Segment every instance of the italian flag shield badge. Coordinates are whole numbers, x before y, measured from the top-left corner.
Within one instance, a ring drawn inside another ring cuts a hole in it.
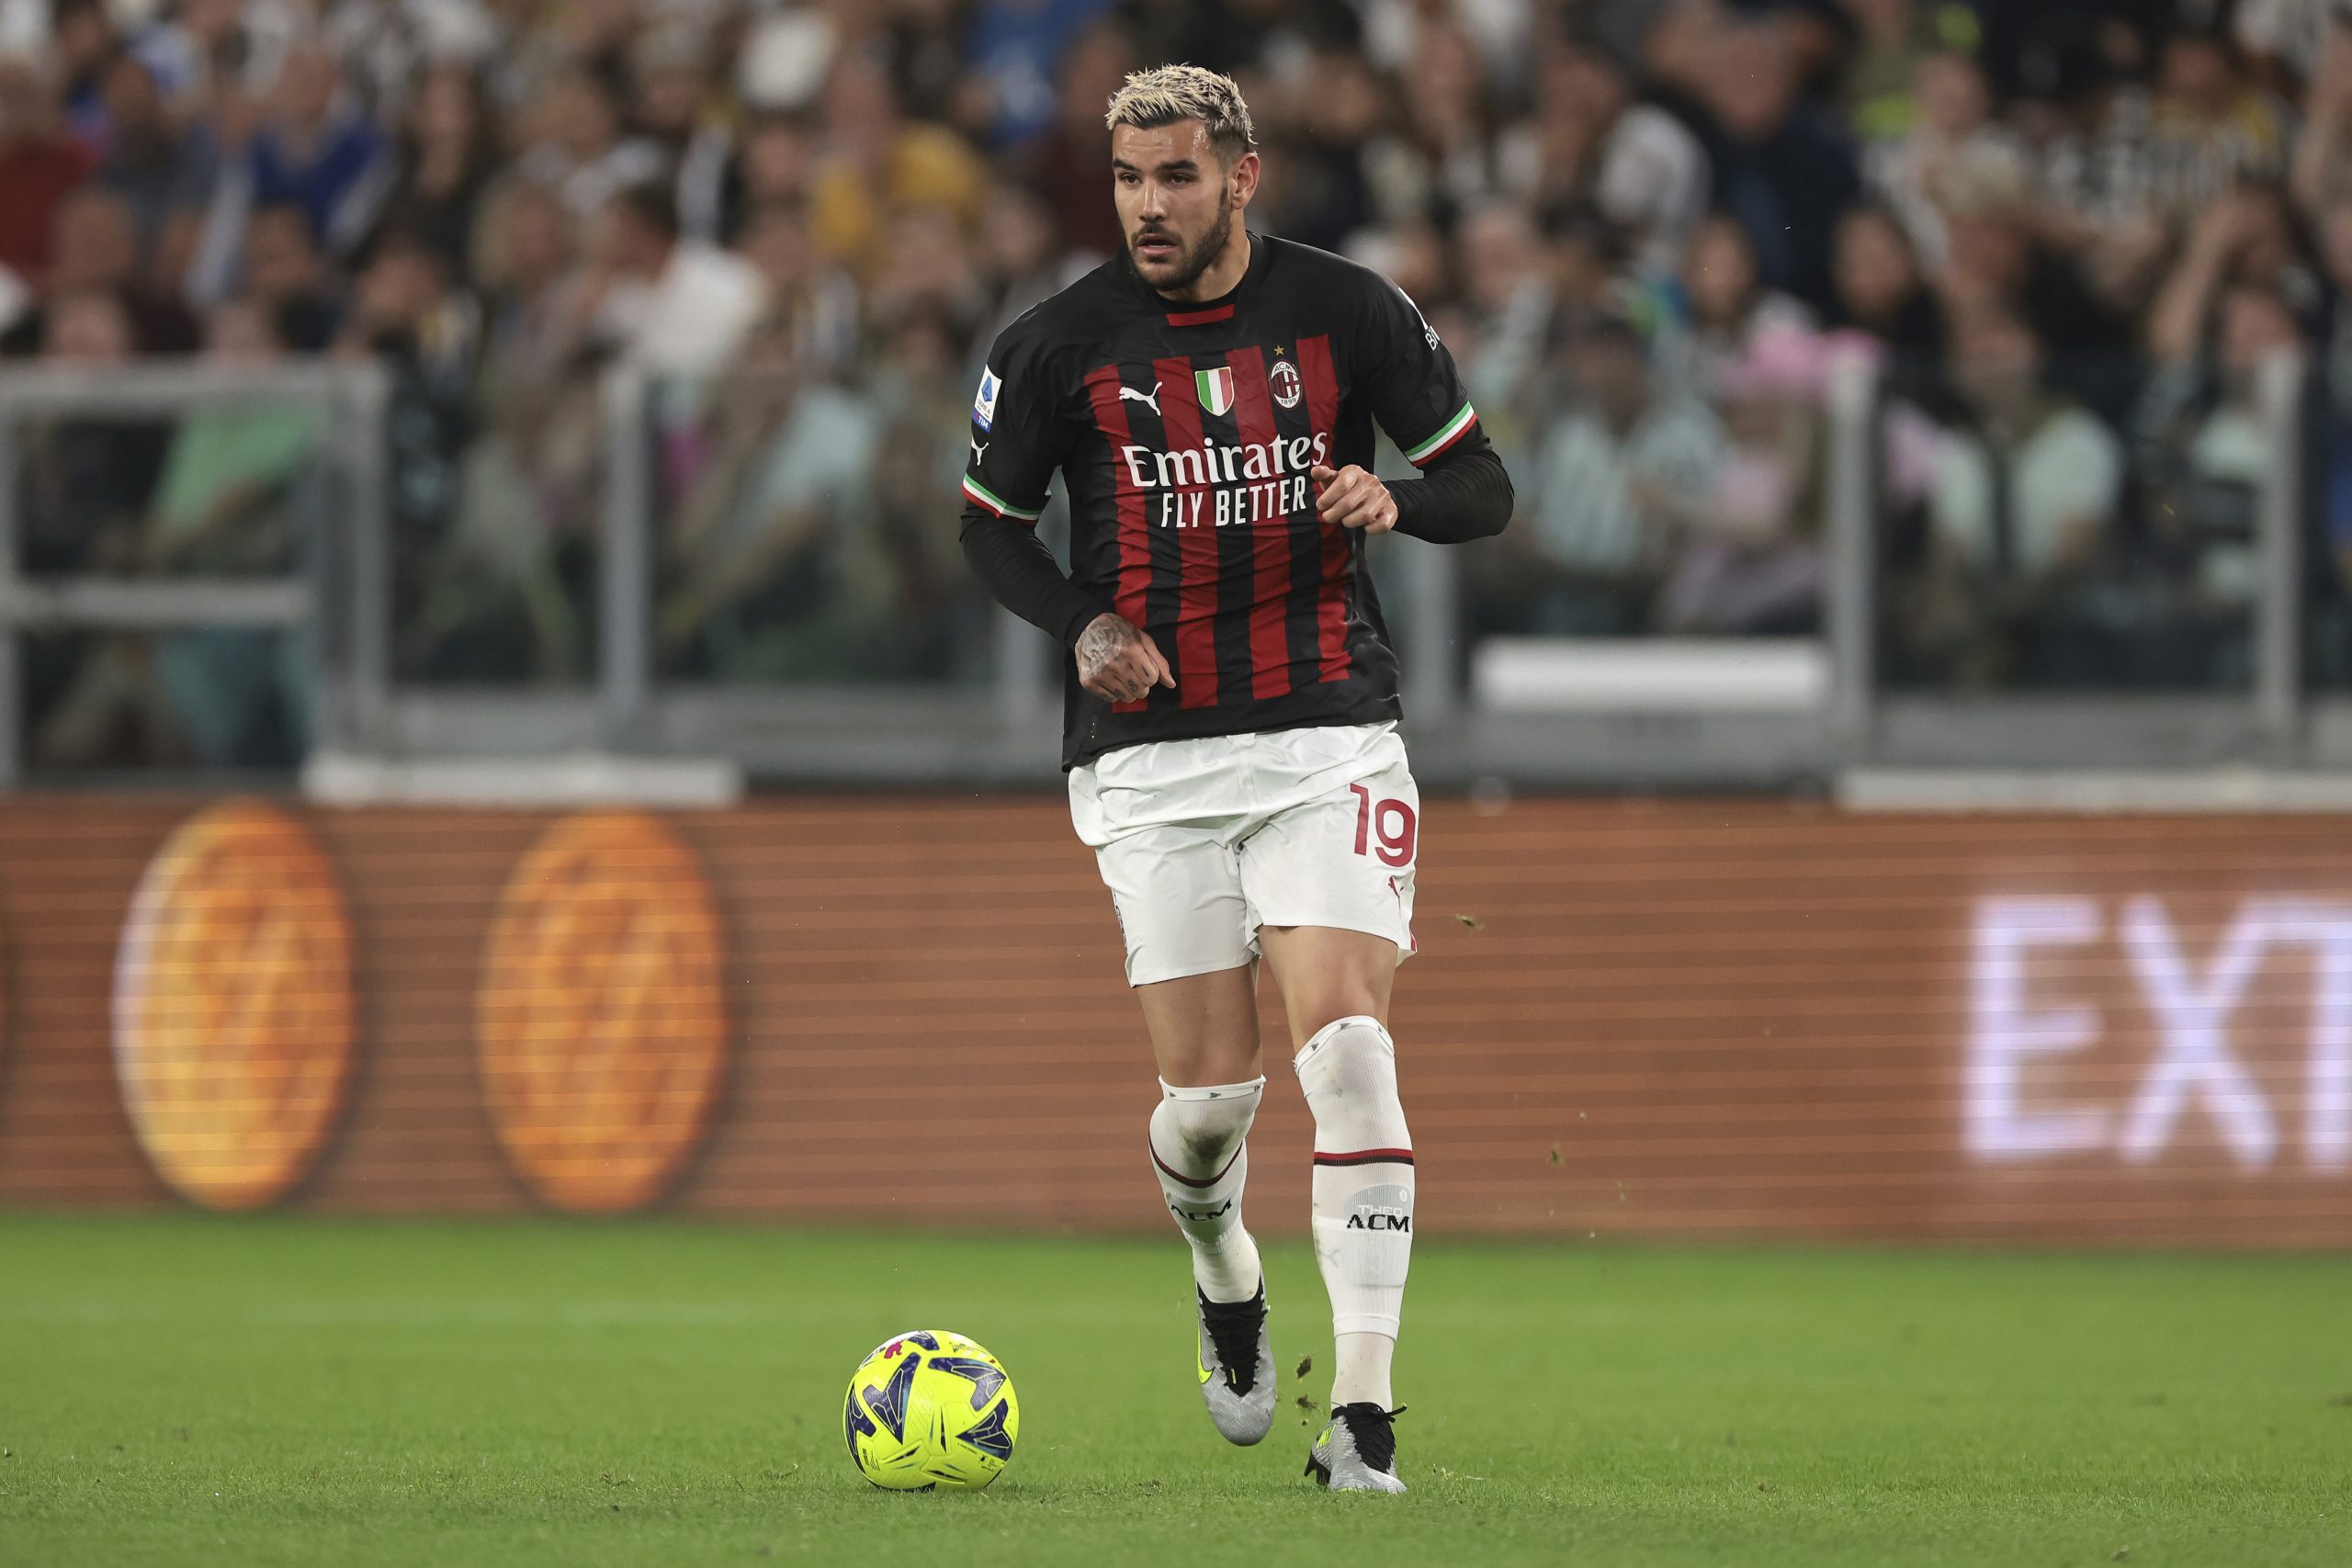
[[[1234,385],[1233,373],[1229,367],[1219,367],[1215,369],[1195,371],[1195,379],[1198,400],[1203,411],[1209,415],[1222,415],[1230,410],[1234,402]]]

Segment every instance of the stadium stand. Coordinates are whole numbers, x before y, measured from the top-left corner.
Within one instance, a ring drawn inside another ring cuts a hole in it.
[[[2173,716],[2102,762],[2215,761],[2302,730],[2305,705],[2352,682],[2352,32],[2328,0],[2237,4],[1896,0],[1229,0],[731,5],[722,0],[592,0],[520,8],[474,0],[17,0],[0,18],[0,416],[7,423],[12,770],[289,769],[317,752],[577,747],[729,751],[761,774],[1022,773],[1038,748],[983,732],[1044,723],[1051,658],[991,609],[953,547],[964,391],[994,330],[1115,247],[1097,107],[1131,67],[1182,57],[1238,73],[1256,110],[1268,171],[1254,225],[1366,260],[1406,287],[1454,351],[1519,484],[1515,526],[1453,561],[1383,553],[1417,716],[1462,728],[1461,771],[1623,776],[1750,783],[1850,762],[1864,730],[1894,760],[1950,706],[2007,696],[2058,715],[2128,694]],[[1690,713],[1690,659],[1616,647],[1647,637],[1720,645],[1729,731],[1684,744],[1560,721],[1512,750],[1481,741],[1480,715],[1586,711],[1596,670],[1618,705]],[[1796,752],[1742,769],[1748,638],[1768,688],[1807,693]],[[311,582],[302,613],[211,626],[183,587],[279,573]],[[85,396],[94,367],[163,367],[135,410]],[[163,584],[128,616],[94,581]],[[923,750],[947,712],[967,716],[948,760]],[[325,404],[300,389],[313,363],[344,378]],[[1839,414],[1839,374],[1867,378]]]

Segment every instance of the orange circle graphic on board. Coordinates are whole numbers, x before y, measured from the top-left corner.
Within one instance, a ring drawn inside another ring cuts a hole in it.
[[[711,889],[691,848],[663,821],[639,812],[577,814],[552,826],[520,863],[504,889],[488,946],[477,1008],[478,1055],[491,1118],[514,1168],[544,1201],[568,1210],[610,1212],[639,1208],[657,1198],[699,1144],[715,1108],[726,1066],[728,1035],[721,928]]]
[[[115,1060],[123,1103],[145,1155],[167,1183],[198,1204],[229,1210],[260,1207],[279,1199],[310,1171],[340,1118],[353,1062],[352,931],[345,903],[327,855],[302,823],[278,807],[256,801],[227,801],[200,811],[175,829],[151,861],[132,900],[117,959],[113,1002]]]

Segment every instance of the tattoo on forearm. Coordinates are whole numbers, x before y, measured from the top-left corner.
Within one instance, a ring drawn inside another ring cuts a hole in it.
[[[1081,636],[1077,649],[1082,677],[1091,679],[1133,644],[1137,635],[1135,627],[1121,620],[1103,618],[1091,625]]]

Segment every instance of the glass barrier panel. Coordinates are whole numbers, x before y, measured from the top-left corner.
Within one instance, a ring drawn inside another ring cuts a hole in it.
[[[314,671],[298,632],[277,627],[198,626],[149,634],[84,630],[24,634],[18,637],[22,757],[36,774],[135,771],[283,771],[296,767],[311,746],[311,717]]]
[[[330,414],[314,400],[260,393],[199,401],[176,412],[129,414],[98,411],[28,414],[17,423],[17,571],[32,585],[86,585],[304,581],[330,492]],[[29,769],[54,773],[119,770],[277,770],[294,767],[308,750],[312,678],[303,637],[284,627],[223,625],[137,633],[91,626],[17,633],[21,754]]]
[[[1513,477],[1514,519],[1503,536],[1463,547],[1458,558],[1464,650],[1474,666],[1478,644],[1491,637],[1733,639],[1816,637],[1822,628],[1828,453],[1829,339],[1797,329],[1783,343],[1761,342],[1743,359],[1708,356],[1613,319],[1565,332],[1539,350],[1523,344],[1474,344],[1464,361],[1484,426]]]
[[[2251,689],[2258,568],[2256,522],[2269,449],[2252,374],[2232,375],[2200,363],[2151,368],[2118,360],[2056,359],[2038,365],[2030,352],[1888,378],[1881,404],[1876,517],[1878,667],[1886,690],[1961,693],[2092,691],[2245,692]]]
[[[397,682],[430,686],[585,687],[595,681],[602,535],[609,442],[598,378],[593,365],[541,365],[518,351],[504,355],[494,339],[471,381],[420,365],[393,365],[387,412],[388,519],[391,541],[392,670]]]
[[[2336,364],[2334,355],[2323,355],[2312,368],[2305,391],[2303,433],[2306,446],[2303,505],[2306,530],[2303,569],[2303,673],[2308,687],[2328,694],[2352,691],[2352,363]]]
[[[322,494],[329,430],[325,410],[281,397],[209,401],[176,414],[130,416],[94,412],[31,416],[18,424],[17,571],[29,579],[281,579],[299,569],[302,538]]]
[[[657,383],[650,403],[654,455],[654,667],[661,680],[757,686],[855,683],[974,686],[990,680],[996,653],[991,602],[965,562],[956,536],[957,488],[965,459],[966,397],[944,378],[921,385],[882,367],[864,376],[806,378],[761,367],[754,354],[742,369],[700,384]]]

